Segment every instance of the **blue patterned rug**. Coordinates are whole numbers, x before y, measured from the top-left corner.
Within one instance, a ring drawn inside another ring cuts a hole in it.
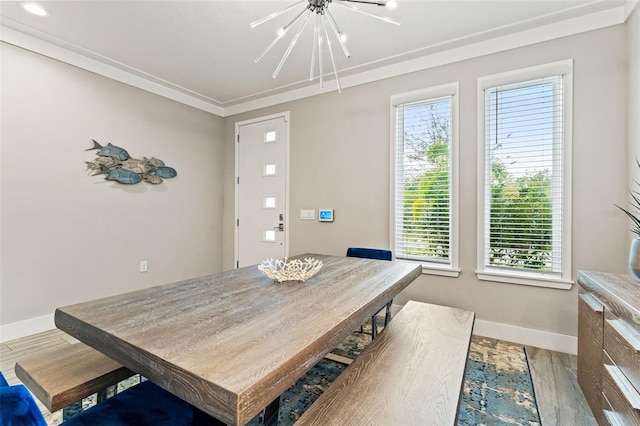
[[[519,345],[497,340],[474,336],[471,345],[466,370],[458,421],[458,425],[523,425],[532,426],[541,425],[528,363],[525,348]]]
[[[458,425],[507,425],[540,426],[540,422],[525,350],[522,346],[493,339],[474,336],[471,343],[459,413]],[[317,364],[281,396],[278,426],[291,426],[337,377],[347,366],[325,359]],[[371,336],[365,333],[355,332],[332,353],[354,359],[371,341]],[[67,408],[67,417],[73,414],[95,404],[95,398],[85,398],[82,402]],[[118,384],[118,391],[139,382],[139,376]],[[62,415],[55,416],[49,414],[46,421],[50,425],[58,425],[62,419]],[[257,417],[248,424],[252,426],[259,424]]]
[[[460,408],[458,425],[524,425],[528,426],[541,425],[536,403],[525,350],[522,346],[502,341],[474,336],[472,340],[466,371]],[[278,426],[291,426],[337,377],[347,366],[325,359],[316,365],[281,396]],[[371,340],[371,335],[355,332],[333,352],[354,359]]]

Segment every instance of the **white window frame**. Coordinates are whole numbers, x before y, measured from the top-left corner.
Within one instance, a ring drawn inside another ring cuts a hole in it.
[[[455,82],[429,88],[393,95],[390,99],[390,161],[391,165],[390,190],[390,242],[395,254],[396,241],[395,228],[396,213],[395,209],[396,165],[396,142],[397,126],[396,105],[447,96],[451,96],[451,144],[451,167],[450,226],[450,264],[446,264],[425,261],[401,260],[405,262],[422,264],[422,273],[443,276],[456,277],[460,274],[459,260],[459,171],[459,83]]]
[[[570,59],[539,66],[482,77],[477,79],[478,171],[478,181],[477,260],[476,274],[479,280],[483,280],[569,290],[573,285],[571,263],[572,197],[571,193],[572,181],[572,102],[573,86],[572,81],[573,61]],[[563,75],[563,148],[562,241],[561,273],[552,273],[518,270],[514,268],[485,267],[485,246],[488,232],[485,228],[486,203],[485,196],[485,180],[487,175],[485,153],[485,89],[503,85],[513,84],[556,75]]]

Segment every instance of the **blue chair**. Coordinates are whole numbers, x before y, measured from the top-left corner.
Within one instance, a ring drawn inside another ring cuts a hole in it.
[[[10,386],[0,371],[0,425],[5,426],[47,426],[45,420],[36,403],[30,393],[23,384]]]
[[[63,426],[196,426],[222,425],[223,423],[149,381],[145,381],[122,392],[74,416],[62,423]],[[24,385],[9,386],[0,372],[0,426],[47,426],[43,416],[31,394]]]
[[[223,423],[149,381],[145,381],[101,402],[94,406],[75,415],[64,422],[61,426],[192,426],[223,425]]]
[[[352,247],[348,248],[346,256],[351,257],[365,258],[379,260],[392,261],[393,257],[391,251],[386,249],[364,248]],[[384,325],[386,328],[391,318],[391,308],[393,300],[391,300],[371,317],[372,339],[374,339],[378,333],[376,321],[375,319],[377,314],[381,311],[386,308],[385,314]]]

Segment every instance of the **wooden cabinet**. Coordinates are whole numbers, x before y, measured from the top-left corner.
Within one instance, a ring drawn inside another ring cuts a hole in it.
[[[593,413],[599,424],[603,424],[602,399],[602,370],[604,306],[596,299],[580,288],[578,306],[579,325],[578,334],[578,354],[577,373],[578,382]]]
[[[578,321],[578,382],[599,425],[640,425],[640,281],[629,275],[582,271],[578,271],[579,290]]]

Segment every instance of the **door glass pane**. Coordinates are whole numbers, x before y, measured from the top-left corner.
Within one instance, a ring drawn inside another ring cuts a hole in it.
[[[271,130],[269,131],[265,131],[264,134],[264,143],[271,143],[276,141],[276,132],[275,130]]]
[[[276,164],[264,164],[263,175],[264,176],[275,176],[276,174]]]
[[[266,209],[275,209],[276,207],[276,198],[272,196],[266,196],[264,197],[263,208]]]
[[[269,229],[265,229],[263,233],[263,241],[266,242],[275,242],[276,240],[276,234],[275,230]]]

